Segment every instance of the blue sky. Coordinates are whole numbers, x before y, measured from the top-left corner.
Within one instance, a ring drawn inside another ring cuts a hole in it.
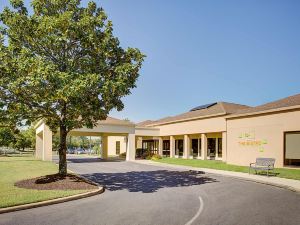
[[[137,84],[137,88],[133,90],[131,95],[124,98],[125,108],[122,112],[112,112],[111,115],[120,118],[128,118],[136,122],[147,119],[155,119],[184,112],[198,105],[218,101],[227,101],[254,106],[295,94],[300,93],[300,1],[252,0],[163,0],[103,0],[95,2],[104,8],[114,25],[114,32],[124,47],[137,47],[147,55]],[[0,0],[0,9],[9,2]]]

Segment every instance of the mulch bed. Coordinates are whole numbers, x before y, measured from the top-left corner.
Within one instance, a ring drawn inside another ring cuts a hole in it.
[[[15,186],[22,188],[32,189],[43,190],[78,190],[93,189],[97,189],[97,186],[92,183],[91,183],[80,177],[73,174],[69,174],[65,177],[61,176],[58,174],[51,174],[53,175],[48,175],[31,179],[23,180],[19,181],[15,183]]]

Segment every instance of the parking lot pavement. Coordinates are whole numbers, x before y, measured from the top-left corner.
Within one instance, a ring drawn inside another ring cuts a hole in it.
[[[101,195],[65,203],[0,215],[0,224],[60,224],[64,225],[73,224],[167,224],[215,224],[230,225],[239,224],[248,225],[258,224],[262,225],[279,224],[300,225],[300,194],[280,188],[206,173],[199,171],[198,172],[161,166],[147,165],[119,160],[104,161],[94,157],[70,156],[68,160],[68,168],[106,187],[105,192]]]

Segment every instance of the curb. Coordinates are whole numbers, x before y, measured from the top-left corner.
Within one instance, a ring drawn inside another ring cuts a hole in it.
[[[287,189],[287,190],[295,192],[299,194],[300,194],[300,189],[295,188],[291,186],[280,184],[273,182],[257,180],[254,177],[253,179],[249,178],[241,177],[233,175],[222,174],[211,172],[206,172],[204,173],[213,174],[217,176],[222,176],[229,177],[233,179],[241,180],[249,182],[253,182],[255,183],[267,185],[272,186],[279,188]]]
[[[80,199],[90,197],[95,195],[100,194],[104,192],[104,187],[100,186],[96,183],[88,179],[77,174],[74,174],[85,180],[86,182],[91,183],[95,185],[97,185],[98,189],[91,191],[70,196],[59,198],[43,201],[34,203],[30,203],[21,205],[4,208],[0,209],[0,214],[11,212],[28,209],[34,208],[51,205]]]
[[[205,168],[189,167],[178,165],[163,163],[152,161],[155,164],[154,165],[157,164],[157,166],[166,166],[172,168],[178,168],[190,170],[195,171],[204,171],[205,173],[212,174],[219,176],[223,176],[228,177],[235,179],[242,180],[250,182],[253,182],[261,184],[268,185],[280,188],[286,189],[290,191],[297,192],[295,193],[300,194],[300,189],[296,188],[293,187],[288,185],[280,184],[274,182],[257,180],[254,177],[253,179],[249,178],[236,176],[237,175],[224,174],[216,173],[218,172],[205,171]],[[153,165],[154,164],[149,163],[143,163],[139,162],[137,163],[149,165]]]

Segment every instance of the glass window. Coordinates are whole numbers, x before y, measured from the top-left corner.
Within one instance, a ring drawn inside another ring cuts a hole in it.
[[[152,154],[158,154],[158,140],[143,140],[142,142],[143,152],[147,151],[151,153]]]
[[[116,155],[119,155],[120,153],[120,141],[116,141]]]
[[[216,149],[216,138],[207,138],[207,156],[212,157],[210,158],[214,158],[215,157]]]
[[[192,149],[191,156],[192,154],[193,158],[197,158],[198,156],[198,149],[199,145],[198,147],[199,141],[199,139],[192,139]]]
[[[163,152],[162,150],[163,156],[170,157],[170,140],[163,140]]]
[[[183,140],[181,139],[177,140],[175,140],[175,155],[182,156],[183,156]]]
[[[284,164],[287,165],[300,166],[300,132],[287,132],[289,133],[285,133],[285,145]]]
[[[163,150],[170,150],[170,140],[163,140]]]
[[[218,138],[218,157],[221,158],[222,156],[222,138]]]
[[[202,142],[201,141],[202,139],[200,137],[199,142],[199,155],[201,158],[201,152]]]

